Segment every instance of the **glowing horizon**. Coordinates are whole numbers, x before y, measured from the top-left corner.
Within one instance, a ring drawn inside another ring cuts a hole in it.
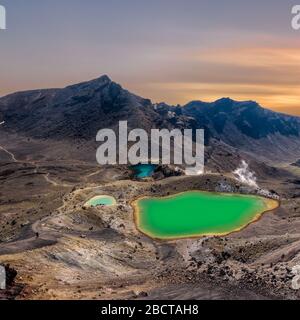
[[[300,31],[296,31],[291,28],[291,11],[294,1],[255,0],[250,3],[236,0],[229,0],[224,3],[205,0],[188,0],[184,2],[177,0],[153,1],[149,3],[142,3],[136,0],[116,0],[109,2],[90,0],[87,6],[79,0],[73,0],[71,5],[69,0],[29,0],[25,3],[18,0],[1,0],[8,14],[7,29],[0,33],[1,56],[0,63],[1,76],[0,81],[0,96],[19,91],[38,89],[64,87],[71,84],[93,79],[105,74],[131,92],[156,102],[163,102],[183,105],[192,100],[213,101],[223,97],[229,97],[235,100],[255,100],[262,106],[273,110],[300,116],[300,48],[299,41]]]

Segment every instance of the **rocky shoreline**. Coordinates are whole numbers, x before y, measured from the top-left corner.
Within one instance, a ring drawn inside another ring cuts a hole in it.
[[[164,298],[168,296],[180,298],[181,294],[186,298],[209,298],[211,294],[219,299],[235,298],[242,296],[251,299],[259,298],[274,299],[299,299],[299,292],[291,287],[294,278],[293,269],[298,260],[297,248],[300,238],[297,233],[290,230],[291,217],[289,207],[292,203],[284,199],[289,192],[278,185],[277,190],[269,194],[277,196],[281,194],[283,200],[280,207],[263,216],[261,220],[250,225],[244,230],[227,236],[167,241],[156,241],[143,235],[136,229],[133,218],[132,200],[142,196],[166,196],[189,190],[202,190],[214,192],[230,192],[259,195],[260,190],[241,184],[229,175],[209,174],[195,177],[175,176],[160,180],[148,179],[144,181],[124,180],[99,184],[93,183],[75,187],[62,198],[62,205],[48,216],[38,221],[32,228],[40,234],[38,239],[25,240],[28,250],[23,251],[24,241],[18,241],[10,246],[11,254],[0,255],[0,262],[9,263],[19,272],[15,282],[23,286],[17,298],[26,299],[132,299]],[[102,194],[112,195],[118,203],[114,206],[89,208],[84,206],[87,200]],[[297,199],[294,199],[293,218],[298,220],[300,214]],[[188,286],[193,286],[198,289],[188,293],[182,289]],[[42,241],[52,241],[52,244],[41,245]],[[290,234],[284,231],[289,230]]]

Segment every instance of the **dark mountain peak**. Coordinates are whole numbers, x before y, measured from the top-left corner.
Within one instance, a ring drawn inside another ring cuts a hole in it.
[[[208,106],[212,105],[208,102],[204,102],[200,100],[195,100],[191,101],[182,107],[187,109],[194,108],[199,108],[207,106]]]
[[[245,101],[237,101],[232,99],[228,97],[224,98],[219,99],[212,103],[213,106],[222,106],[227,107],[225,106],[232,107],[238,107],[238,108],[242,107],[257,108],[257,107],[262,108],[256,101],[249,100]]]
[[[236,102],[237,101],[235,101],[232,99],[228,97],[224,97],[222,98],[221,98],[215,101],[214,103],[217,104],[232,104]]]
[[[213,102],[204,102],[200,100],[195,100],[188,103],[183,107],[186,108],[200,108],[198,109],[205,108],[209,108],[210,110],[221,111],[233,111],[242,107],[246,107],[253,108],[257,107],[262,108],[257,102],[249,100],[250,101],[237,101],[232,99],[228,97],[224,97],[217,100]]]
[[[242,105],[257,106],[261,107],[258,102],[257,102],[253,100],[248,100],[246,101],[240,101],[239,103]]]
[[[236,146],[243,146],[246,137],[251,138],[256,140],[266,138],[273,135],[284,137],[293,137],[294,140],[300,137],[300,119],[293,116],[286,116],[264,108],[254,101],[238,101],[228,98],[222,98],[211,103],[204,103],[200,101],[192,101],[183,108],[184,115],[193,117],[197,123],[197,127],[203,127],[210,136],[219,138],[229,144]]]
[[[112,81],[109,76],[105,74],[106,75],[103,75],[97,78],[99,81],[103,81],[110,82]]]
[[[193,100],[191,101],[185,105],[194,104],[203,104],[207,103],[201,100]]]
[[[151,128],[155,121],[161,121],[157,112],[153,109],[151,101],[135,95],[124,89],[118,84],[114,82],[106,75],[98,78],[65,87],[60,89],[31,91],[9,97],[0,98],[0,119],[6,123],[6,129],[12,131],[21,133],[31,137],[40,138],[63,139],[68,138],[89,139],[93,139],[99,129],[108,127],[113,128],[118,125],[118,121],[123,120],[127,120],[130,126],[135,127],[139,124],[146,128]]]
[[[101,75],[103,76],[98,76],[100,77],[96,78],[85,82],[88,83],[92,83],[96,82],[101,83],[111,83],[112,81],[108,75]]]
[[[66,87],[61,89],[38,90],[23,92],[0,98],[0,119],[5,122],[5,130],[31,137],[55,139],[82,139],[94,141],[95,136],[100,128],[117,128],[119,120],[127,120],[130,128],[140,126],[148,131],[152,128],[204,128],[207,141],[212,137],[236,148],[255,153],[262,153],[265,148],[269,147],[272,152],[277,148],[282,153],[289,153],[296,156],[295,150],[300,150],[300,118],[281,114],[263,108],[254,101],[236,101],[227,97],[219,99],[214,102],[192,101],[183,107],[177,106],[170,106],[164,103],[158,104],[153,104],[148,100],[131,93],[110,79],[106,74],[95,79]],[[257,151],[257,145],[262,148]]]
[[[79,83],[68,86],[64,89],[80,89],[80,90],[89,88],[90,89],[95,89],[95,90],[99,88],[104,87],[114,82],[110,79],[106,74],[95,79]]]
[[[105,84],[109,84],[113,82],[108,75],[103,75],[95,79],[88,81],[86,82],[88,83],[92,83]]]

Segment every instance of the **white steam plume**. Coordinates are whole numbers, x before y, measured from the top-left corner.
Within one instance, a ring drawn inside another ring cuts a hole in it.
[[[242,183],[246,184],[252,187],[258,188],[258,186],[256,180],[255,173],[253,172],[249,169],[249,165],[243,160],[242,160],[241,164],[233,173],[238,181]]]

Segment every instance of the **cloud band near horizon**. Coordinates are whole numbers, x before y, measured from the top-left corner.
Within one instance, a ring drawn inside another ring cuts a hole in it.
[[[17,91],[40,88],[63,87],[67,85],[95,78],[102,74],[108,74],[112,79],[131,91],[155,102],[163,101],[170,104],[184,104],[192,100],[212,101],[222,97],[229,97],[236,100],[254,100],[263,106],[278,111],[300,115],[300,33],[291,28],[291,9],[295,2],[288,0],[264,0],[244,1],[230,0],[225,2],[202,0],[190,0],[184,1],[174,0],[154,1],[147,3],[135,0],[89,1],[89,3],[79,0],[46,0],[42,2],[37,0],[1,0],[1,4],[5,5],[7,10],[7,30],[0,33],[1,56],[0,63],[0,96]]]

